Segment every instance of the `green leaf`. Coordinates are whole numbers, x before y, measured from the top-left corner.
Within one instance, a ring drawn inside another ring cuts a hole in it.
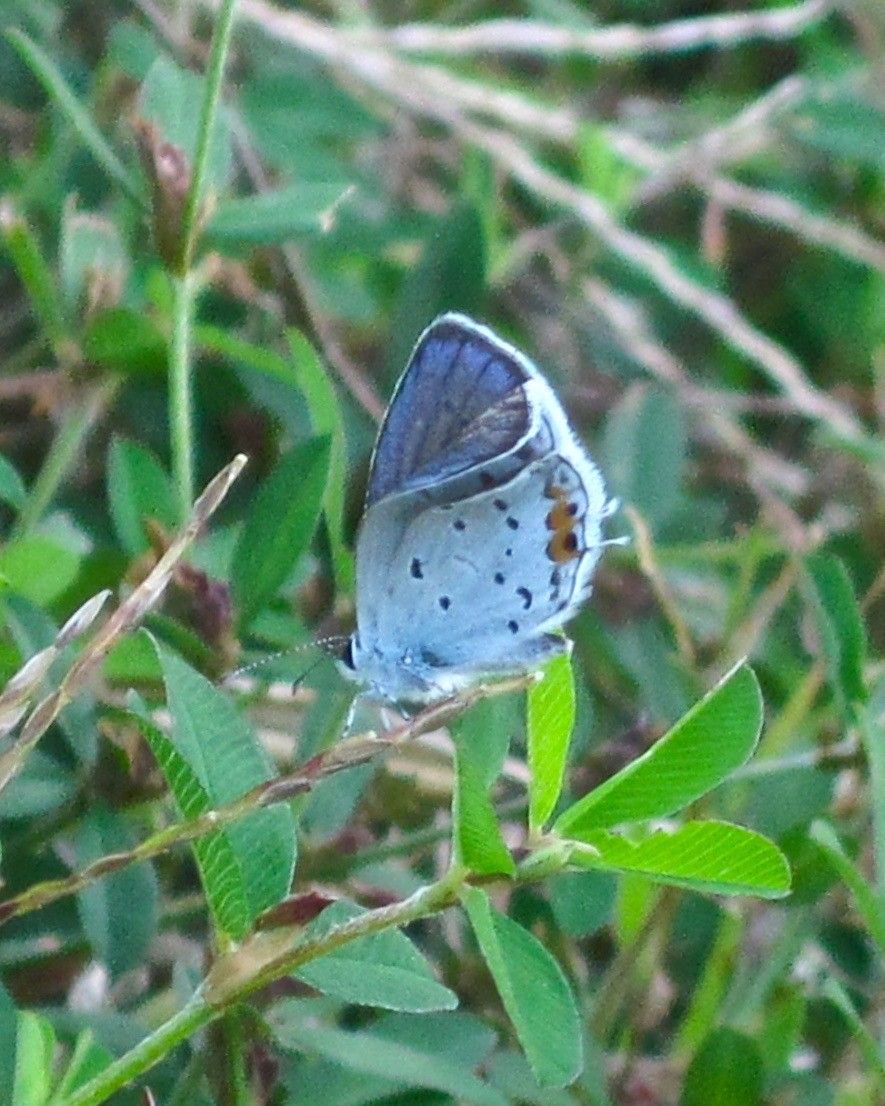
[[[476,315],[480,307],[486,280],[486,250],[481,217],[472,204],[460,203],[434,227],[424,243],[421,259],[409,272],[399,292],[391,323],[385,376],[391,383],[399,377],[421,331],[440,313],[447,310],[460,310]]]
[[[173,719],[172,742],[205,794],[188,793],[188,777],[168,778],[184,814],[189,817],[201,812],[206,797],[213,808],[234,801],[251,788],[271,778],[272,770],[266,755],[248,725],[222,693],[176,655],[155,643],[165,682],[168,706]],[[295,826],[291,808],[282,805],[252,813],[223,831],[237,865],[236,895],[245,907],[247,923],[281,899],[289,890],[295,863]],[[234,914],[234,929],[227,930],[233,938],[243,936],[242,915]],[[203,868],[206,885],[214,873]],[[217,903],[222,901],[219,891],[210,896]],[[231,871],[224,866],[221,876],[228,879]]]
[[[328,479],[330,446],[328,438],[316,438],[302,443],[282,457],[257,494],[234,551],[231,572],[231,584],[241,626],[246,626],[283,583],[309,545],[316,527]]]
[[[715,894],[745,894],[777,899],[790,891],[790,872],[786,859],[778,848],[766,838],[754,832],[729,823],[714,821],[697,821],[684,824],[671,831],[661,829],[636,842],[606,831],[589,831],[578,835],[578,839],[594,848],[599,855],[579,851],[572,856],[572,863],[588,868],[639,873],[655,881]]]
[[[543,679],[527,691],[527,724],[530,803],[529,823],[531,831],[537,831],[544,825],[554,810],[561,791],[571,736],[574,727],[576,703],[574,679],[570,656],[565,652],[549,662],[545,667]]]
[[[562,1087],[573,1081],[580,1072],[582,1065],[582,1034],[581,1023],[573,995],[558,963],[533,935],[506,916],[493,910],[486,894],[478,888],[467,888],[463,900],[482,953],[538,1083],[543,1086]]]
[[[321,359],[314,348],[300,332],[290,328],[287,333],[296,382],[306,401],[314,433],[318,436],[327,436],[330,441],[329,473],[323,503],[330,543],[337,594],[350,594],[354,584],[354,566],[353,557],[344,540],[345,506],[345,493],[347,485],[347,444],[338,396]]]
[[[873,687],[868,704],[860,713],[860,729],[869,765],[869,785],[872,807],[872,835],[875,860],[876,881],[879,901],[885,905],[885,675],[879,677]]]
[[[397,930],[387,930],[349,943],[319,959],[309,963],[295,973],[302,980],[322,992],[346,1002],[406,1012],[418,1013],[455,1008],[458,1001],[455,994],[436,980],[427,962],[404,934]],[[335,926],[364,913],[364,909],[345,901],[340,901],[328,907],[311,925],[305,935],[306,940],[322,936]]]
[[[693,1059],[686,1074],[679,1106],[761,1106],[763,1086],[763,1065],[757,1046],[750,1038],[727,1027],[716,1029],[707,1039]]]
[[[810,837],[816,843],[853,895],[859,913],[863,919],[871,936],[877,943],[882,951],[885,952],[885,903],[878,902],[872,887],[868,884],[860,871],[846,854],[834,829],[828,822],[818,821],[811,826]]]
[[[407,1086],[423,1087],[450,1095],[457,1101],[482,1106],[508,1106],[508,1099],[475,1075],[470,1069],[454,1060],[441,1057],[431,1050],[391,1040],[371,1029],[355,1032],[334,1028],[322,1028],[305,1023],[300,1003],[291,1000],[278,1004],[272,1011],[270,1019],[275,1036],[283,1048],[320,1055],[336,1063],[369,1076],[379,1076]]]
[[[88,113],[68,85],[55,63],[41,48],[19,29],[11,29],[6,32],[6,36],[49,95],[69,121],[92,156],[103,170],[114,180],[141,206],[145,206],[145,199],[135,180],[117,156]]]
[[[18,1012],[8,992],[0,981],[0,1102],[12,1102],[16,1060],[16,1043]]]
[[[107,1067],[113,1061],[113,1054],[105,1047],[96,1041],[91,1029],[87,1029],[78,1035],[70,1059],[55,1091],[53,1105],[58,1101],[62,1101],[76,1090],[87,1083]]]
[[[82,926],[94,954],[107,968],[113,979],[126,971],[145,962],[149,945],[155,935],[158,917],[158,887],[153,867],[148,863],[127,866],[91,883],[77,893],[77,901]],[[128,851],[134,844],[133,834],[121,816],[100,803],[93,803],[79,825],[75,837],[75,850],[78,870],[108,854]]]
[[[565,871],[554,875],[547,880],[552,908],[557,925],[569,936],[578,938],[590,935],[608,923],[612,916],[617,894],[617,881],[613,875],[603,872],[579,871]]]
[[[121,307],[114,307],[98,313],[88,322],[83,341],[84,351],[88,358],[103,368],[130,374],[159,373],[165,371],[168,358],[166,338],[148,315]]]
[[[177,65],[165,54],[160,54],[150,68],[142,85],[139,98],[141,115],[156,125],[162,138],[183,150],[191,167],[194,162],[199,136],[205,82],[203,78]],[[232,159],[229,114],[221,104],[215,118],[210,144],[208,166],[208,180],[217,191],[225,185],[230,175]]]
[[[0,454],[0,502],[4,502],[14,509],[18,510],[24,505],[27,494],[23,480],[14,466],[7,458]]]
[[[10,1106],[44,1106],[50,1094],[53,1070],[54,1051],[56,1043],[55,1034],[50,1023],[40,1015],[29,1011],[19,1012],[17,1021],[14,1087]]]
[[[867,691],[864,675],[866,648],[866,638],[863,620],[850,579],[843,563],[837,557],[824,553],[815,553],[806,557],[805,562],[814,601],[814,607],[831,684],[843,714],[851,720],[855,708],[867,700]]]
[[[827,90],[807,99],[803,105],[785,119],[785,124],[798,142],[833,157],[869,166],[881,171],[885,166],[885,112],[879,104],[863,99],[852,90],[841,90],[835,93]]]
[[[217,928],[235,938],[248,932],[253,916],[247,899],[241,859],[225,831],[221,830],[197,839],[192,843],[210,910]],[[136,725],[147,742],[167,781],[183,816],[191,819],[213,808],[207,792],[192,769],[166,734],[140,713],[122,711],[118,714],[123,721],[130,720]]]
[[[500,771],[509,743],[509,732],[501,724],[502,715],[491,698],[479,703],[453,726],[456,776],[453,803],[453,848],[459,862],[477,874],[513,874],[515,865],[504,841],[489,794],[489,790]]]
[[[67,323],[56,280],[43,254],[35,233],[22,217],[11,209],[4,211],[0,223],[0,237],[30,300],[31,310],[41,326],[56,355],[64,356],[66,344],[69,340]]]
[[[136,442],[115,438],[109,450],[107,468],[108,493],[110,514],[120,543],[130,556],[136,556],[148,549],[149,545],[145,532],[144,524],[147,519],[154,519],[171,531],[180,524],[178,502],[169,477],[152,452]]]
[[[81,563],[81,556],[50,538],[37,533],[36,535],[14,539],[0,550],[0,577],[5,577],[11,589],[40,606],[46,606],[68,589],[77,577]]]
[[[742,661],[692,708],[648,751],[565,811],[556,822],[555,831],[565,836],[582,836],[589,831],[672,814],[717,786],[735,769],[746,762],[756,746],[762,725],[762,699],[757,679],[749,667]]]
[[[337,182],[300,181],[282,188],[222,202],[204,232],[210,244],[218,248],[283,243],[291,239],[327,232],[333,223],[337,209],[351,191],[350,186]]]
[[[61,288],[69,310],[72,314],[87,306],[87,292],[96,281],[112,294],[122,292],[128,269],[128,260],[119,230],[114,222],[93,212],[78,211],[74,202],[69,202],[65,208],[62,223],[59,253],[59,271]]]
[[[880,1042],[872,1035],[857,1011],[849,993],[838,979],[831,975],[824,980],[822,992],[839,1011],[849,1027],[868,1068],[875,1076],[878,1082],[885,1083],[885,1065]]]
[[[681,405],[670,391],[639,384],[631,387],[609,416],[604,439],[605,472],[613,490],[627,503],[635,507],[656,533],[678,507],[687,451],[687,433]]]

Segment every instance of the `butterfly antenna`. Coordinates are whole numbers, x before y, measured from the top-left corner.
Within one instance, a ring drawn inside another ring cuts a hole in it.
[[[320,649],[323,655],[319,657],[293,680],[293,690],[299,686],[321,662],[326,657],[335,657],[348,641],[347,635],[331,635],[282,650],[272,652],[248,664],[235,669],[225,677],[225,683],[253,672],[267,666],[278,659],[296,655],[310,649],[316,648]]]

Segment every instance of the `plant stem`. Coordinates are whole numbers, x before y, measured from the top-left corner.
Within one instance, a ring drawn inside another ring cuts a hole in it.
[[[192,300],[196,276],[188,270],[181,275],[173,278],[173,323],[170,349],[168,398],[170,439],[173,477],[177,491],[181,518],[186,518],[193,499],[194,474],[192,428],[192,391],[190,365]]]
[[[305,939],[302,926],[291,926],[258,931],[229,953],[219,957],[187,1005],[131,1051],[113,1063],[60,1106],[97,1106],[126,1084],[147,1070],[197,1029],[217,1019],[264,986],[291,973],[300,967],[359,939],[391,929],[398,929],[455,905],[466,886],[500,882],[529,882],[535,878],[535,871],[524,863],[517,870],[514,880],[501,876],[473,876],[461,866],[454,865],[437,881],[422,888],[407,899],[350,918],[318,937]]]
[[[210,1008],[198,990],[180,1011],[123,1056],[109,1065],[100,1074],[76,1091],[66,1102],[64,1106],[98,1106],[164,1057],[173,1048],[217,1016],[220,1012]]]
[[[173,325],[169,372],[169,416],[173,475],[177,489],[182,517],[186,516],[193,498],[193,453],[192,390],[190,364],[191,344],[191,321],[196,283],[193,261],[201,224],[201,203],[208,171],[209,159],[226,58],[229,49],[236,0],[223,0],[213,33],[193,166],[181,224],[177,271],[172,276],[174,286]]]
[[[111,379],[96,387],[87,399],[70,410],[65,417],[54,438],[15,525],[14,536],[19,537],[26,535],[34,528],[53,499],[58,489],[78,459],[81,449],[93,426],[111,401],[119,386],[119,380]]]
[[[191,178],[182,224],[181,269],[185,274],[191,267],[200,223],[200,205],[208,169],[209,157],[227,53],[230,43],[236,0],[222,0],[212,38],[210,54],[206,75],[206,84],[198,131],[198,138]]]

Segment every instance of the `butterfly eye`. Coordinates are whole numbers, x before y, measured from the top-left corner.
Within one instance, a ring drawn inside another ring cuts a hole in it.
[[[354,671],[356,667],[353,651],[353,637],[347,638],[347,640],[338,658],[345,668]]]

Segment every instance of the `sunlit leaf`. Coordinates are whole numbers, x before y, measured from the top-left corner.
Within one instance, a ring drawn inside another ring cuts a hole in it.
[[[537,1080],[543,1086],[564,1086],[573,1081],[580,1071],[582,1062],[581,1024],[573,995],[558,963],[534,936],[511,919],[493,909],[484,891],[470,887],[462,897],[479,945],[494,980],[503,1004],[513,1024]]]
[[[604,831],[589,831],[574,836],[592,847],[596,854],[581,852],[574,854],[573,862],[587,868],[639,873],[655,881],[715,894],[744,894],[776,899],[790,892],[790,872],[786,860],[778,848],[765,837],[736,825],[714,821],[687,822],[671,830],[657,830],[645,838],[635,841]]]
[[[588,831],[672,814],[718,785],[736,768],[745,763],[755,748],[762,726],[762,700],[756,676],[746,664],[741,663],[728,674],[648,751],[576,803],[561,815],[555,826],[557,832],[567,836],[582,835]]]
[[[561,790],[571,736],[574,725],[576,704],[574,680],[570,656],[565,652],[546,664],[542,681],[527,689],[527,719],[528,759],[530,775],[530,798],[529,823],[532,831],[542,827],[554,810]]]
[[[319,959],[312,961],[296,972],[297,977],[324,993],[350,1003],[415,1013],[454,1008],[458,1001],[455,994],[437,981],[427,962],[404,934],[392,929],[351,942]],[[305,940],[320,937],[340,923],[364,913],[363,909],[345,901],[339,901],[326,909],[311,925],[305,935]]]

